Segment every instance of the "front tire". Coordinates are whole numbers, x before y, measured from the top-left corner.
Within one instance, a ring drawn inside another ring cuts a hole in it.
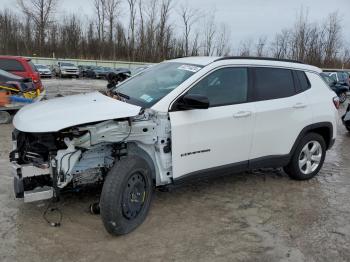
[[[145,219],[148,213],[150,206],[153,188],[152,181],[152,172],[146,160],[136,155],[129,155],[129,157],[119,160],[109,172],[103,186],[100,202],[101,215],[103,223],[107,231],[113,235],[123,235],[132,231],[140,225]]]
[[[317,175],[322,166],[323,165],[326,153],[326,144],[323,137],[316,133],[308,133],[302,138],[294,152],[289,164],[285,168],[284,166],[284,170],[292,179],[301,180],[307,180],[312,178]]]

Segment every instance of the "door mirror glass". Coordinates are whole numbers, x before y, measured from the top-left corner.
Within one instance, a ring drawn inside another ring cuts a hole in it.
[[[205,96],[197,94],[185,94],[184,96],[179,99],[175,106],[176,109],[181,110],[200,109],[208,109],[209,107],[209,99]]]

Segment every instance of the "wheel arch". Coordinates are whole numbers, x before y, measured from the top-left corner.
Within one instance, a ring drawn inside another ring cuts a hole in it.
[[[318,122],[320,123],[315,123],[307,126],[302,129],[302,130],[299,134],[291,150],[290,155],[294,155],[293,154],[301,139],[308,133],[316,133],[320,135],[324,138],[326,145],[326,150],[330,149],[332,146],[334,142],[333,137],[333,124],[330,122]]]
[[[151,156],[143,149],[136,144],[137,143],[130,142],[129,144],[128,142],[127,155],[137,155],[143,158],[148,164],[151,169],[152,173],[152,178],[155,182],[156,178],[156,169],[154,161],[153,161]]]

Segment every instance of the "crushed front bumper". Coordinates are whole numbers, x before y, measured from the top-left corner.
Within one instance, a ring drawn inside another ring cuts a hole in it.
[[[45,176],[50,176],[50,168],[40,168],[30,164],[19,165],[18,163],[12,161],[11,165],[12,169],[12,173],[14,177],[14,191],[17,198],[23,198],[25,202],[31,202],[40,200],[51,199],[54,195],[54,191],[53,187],[45,185],[41,186],[37,186],[33,188],[33,186],[27,186],[30,184],[36,179]]]

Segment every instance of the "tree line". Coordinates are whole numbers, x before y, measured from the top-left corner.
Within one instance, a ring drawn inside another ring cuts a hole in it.
[[[20,12],[8,9],[0,10],[0,52],[4,54],[47,57],[116,60],[121,60],[151,62],[157,62],[167,59],[186,56],[209,55],[225,56],[229,55],[252,56],[265,56],[298,60],[321,67],[350,67],[350,49],[346,47],[342,30],[341,21],[337,12],[331,14],[320,23],[309,22],[307,10],[301,9],[294,25],[277,33],[274,38],[270,39],[263,35],[253,39],[242,40],[238,46],[230,46],[230,31],[227,24],[218,24],[215,19],[215,13],[209,14],[188,5],[179,5],[173,0],[90,0],[94,13],[87,21],[83,21],[80,14],[75,13],[58,17],[58,0],[17,0]]]

